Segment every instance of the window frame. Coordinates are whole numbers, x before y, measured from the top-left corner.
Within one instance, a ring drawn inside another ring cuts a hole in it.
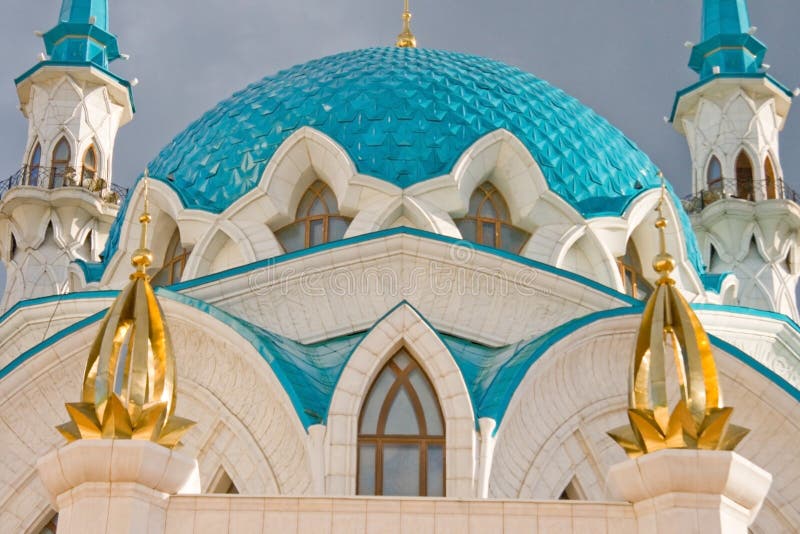
[[[62,136],[54,146],[52,153],[51,166],[52,170],[49,188],[53,189],[63,187],[67,185],[67,181],[71,179],[70,175],[75,171],[70,166],[72,155],[72,148],[66,137]],[[66,157],[63,159],[57,159],[57,153],[62,145],[66,147]],[[56,180],[60,179],[60,184],[57,185]]]
[[[81,171],[81,181],[92,180],[98,178],[99,164],[99,152],[94,144],[91,144],[84,152],[81,162],[82,166]],[[87,165],[87,159],[91,153],[93,157],[94,161],[93,167],[92,165]]]
[[[353,219],[341,215],[338,210],[338,200],[331,187],[322,180],[317,179],[305,190],[298,203],[294,221],[278,229],[275,234],[285,252],[304,249],[325,244],[331,242],[330,230],[332,220],[341,220],[349,226]],[[303,225],[303,247],[289,249],[281,236],[283,231],[299,225]],[[322,241],[318,243],[312,241],[312,230],[314,223],[322,221]],[[325,212],[316,214],[311,213],[317,202],[321,203]],[[326,192],[331,197],[326,200]],[[307,205],[304,214],[302,209]],[[335,205],[329,205],[329,200]]]
[[[400,347],[376,375],[367,393],[358,418],[357,437],[357,453],[356,494],[361,496],[361,465],[362,445],[374,445],[374,464],[373,483],[374,493],[365,495],[384,496],[384,450],[387,445],[403,445],[414,444],[418,446],[419,461],[418,490],[417,496],[428,497],[428,446],[439,446],[442,451],[442,497],[446,496],[447,465],[446,458],[446,422],[439,398],[433,385],[424,369],[405,347]],[[405,391],[414,411],[418,427],[419,434],[386,434],[385,430],[389,414],[402,387]],[[410,379],[411,375],[416,369],[429,388],[436,402],[436,408],[442,430],[441,436],[428,434],[425,412],[416,389]],[[382,399],[374,434],[362,433],[363,421],[367,405],[371,399],[379,379],[388,368],[393,375],[394,381]],[[410,361],[403,370],[394,362],[403,353]]]
[[[28,161],[28,167],[26,175],[26,185],[36,186],[36,187],[40,186],[39,180],[41,176],[42,150],[40,141],[36,141],[30,154],[30,157]],[[31,183],[35,180],[35,183]]]
[[[482,245],[519,254],[525,247],[531,236],[530,233],[514,225],[511,219],[508,204],[501,192],[491,181],[485,181],[477,186],[470,195],[468,213],[463,217],[455,220],[456,226],[461,221],[472,221],[475,225],[475,242]],[[511,250],[504,248],[502,231],[504,227],[520,233],[525,237],[517,250]],[[484,225],[491,225],[493,232],[493,244],[485,244],[484,239]],[[488,216],[482,213],[488,201],[495,212],[495,216]],[[471,209],[474,197],[479,194],[484,195],[479,201],[474,213]]]

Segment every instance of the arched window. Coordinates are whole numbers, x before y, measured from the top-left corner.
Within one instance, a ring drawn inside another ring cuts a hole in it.
[[[753,191],[753,166],[751,160],[743,149],[739,154],[736,161],[736,196],[741,199],[750,200],[754,200]]]
[[[30,158],[27,175],[28,178],[27,185],[35,186],[39,186],[39,180],[41,164],[41,158],[42,152],[40,143],[37,142],[34,148]]]
[[[276,232],[276,236],[283,246],[286,253],[342,239],[351,220],[338,214],[338,204],[334,193],[324,182],[317,180],[305,192],[299,203],[294,222],[282,228]]]
[[[51,188],[57,188],[62,187],[73,179],[74,170],[69,167],[71,156],[71,151],[68,142],[63,137],[56,145],[53,151],[52,162],[52,177],[50,185]]]
[[[445,496],[445,428],[441,409],[434,390],[429,380],[417,362],[402,348],[384,367],[372,385],[362,409],[359,424],[357,494],[362,495],[418,496]]]
[[[485,182],[477,187],[470,198],[469,211],[465,217],[455,221],[464,239],[481,244],[519,254],[531,234],[512,225],[507,204],[499,190],[489,182]]]
[[[772,165],[771,157],[767,156],[764,163],[765,176],[766,180],[766,193],[768,199],[774,199],[778,198],[777,183],[773,163]]]
[[[166,249],[163,265],[152,278],[151,282],[153,286],[165,286],[180,282],[188,259],[189,251],[182,246],[179,230],[175,230]]]
[[[719,160],[716,156],[712,156],[707,168],[707,172],[706,176],[707,180],[707,190],[714,191],[722,190],[723,186],[721,162]]]
[[[642,275],[642,266],[636,245],[632,239],[628,241],[625,256],[618,258],[617,262],[625,289],[626,294],[638,299],[647,299],[652,293],[652,287]]]
[[[97,151],[94,145],[90,145],[84,154],[82,165],[81,181],[91,181],[95,179],[97,175],[98,163],[98,158]]]

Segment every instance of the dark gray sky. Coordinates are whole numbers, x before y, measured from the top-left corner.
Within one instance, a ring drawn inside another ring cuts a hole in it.
[[[670,111],[676,91],[698,80],[686,65],[689,53],[682,43],[699,40],[702,0],[411,0],[413,27],[421,46],[475,53],[516,65],[564,89],[611,121],[645,150],[681,193],[689,189],[689,155],[684,139],[662,121]],[[210,107],[252,81],[292,65],[345,50],[392,44],[400,28],[401,0],[224,0],[110,0],[111,30],[118,35],[122,51],[131,54],[131,61],[117,61],[111,68],[120,75],[141,80],[135,92],[138,115],[119,133],[115,157],[115,181],[125,185],[181,130]],[[47,30],[55,24],[61,0],[5,0],[0,25],[0,95],[0,161],[6,165],[0,176],[11,174],[20,166],[27,124],[18,110],[12,79],[32,66],[44,46],[32,30]],[[766,62],[772,65],[771,73],[792,89],[800,83],[800,3],[796,0],[750,0],[751,22],[759,28],[757,35],[770,47]],[[800,184],[800,110],[793,110],[782,138],[782,162],[786,179],[790,184]]]

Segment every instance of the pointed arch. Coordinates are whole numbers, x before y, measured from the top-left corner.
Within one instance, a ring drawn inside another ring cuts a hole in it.
[[[766,185],[766,199],[775,199],[780,198],[778,192],[778,184],[774,166],[770,155],[769,154],[765,157],[764,164],[764,170]]]
[[[42,150],[40,142],[36,141],[30,154],[30,157],[27,164],[28,166],[26,174],[26,184],[32,186],[39,186],[39,179],[41,172],[42,154]]]
[[[338,201],[340,209],[349,213],[343,206],[349,206],[348,195],[352,190],[351,180],[357,173],[355,166],[345,149],[325,134],[310,127],[304,127],[298,130],[283,142],[271,159],[264,172],[259,188],[265,192],[273,204],[279,215],[285,221],[295,213],[302,197],[309,186],[316,180],[321,180],[330,187]]]
[[[743,148],[738,154],[735,165],[736,189],[736,197],[746,200],[755,200],[754,195],[754,186],[753,182],[754,176],[754,169],[752,161],[750,157]]]
[[[370,388],[359,417],[357,494],[364,495],[444,496],[445,465],[444,450],[446,442],[445,427],[440,404],[429,378],[414,358],[402,347],[384,366]]]
[[[180,229],[176,227],[165,249],[161,266],[152,277],[152,283],[154,287],[161,286],[168,286],[180,282],[182,279],[190,252],[188,248],[183,245],[181,238]]]
[[[294,222],[291,223],[276,231],[275,235],[287,253],[342,239],[352,219],[340,215],[336,196],[331,188],[323,180],[316,179],[305,191],[298,204]]]
[[[454,220],[464,239],[517,254],[521,252],[530,237],[530,233],[513,225],[510,214],[509,206],[504,196],[490,180],[478,185],[471,194],[467,213],[464,217]]]
[[[70,181],[74,178],[74,171],[71,167],[72,148],[64,135],[55,145],[52,152],[51,163],[51,169],[52,169],[49,188],[59,188],[66,185],[70,185]]]
[[[408,303],[402,303],[378,322],[355,349],[340,376],[330,404],[327,422],[326,445],[326,492],[330,495],[354,495],[356,490],[358,427],[361,410],[375,379],[390,359],[401,349],[405,349],[429,378],[440,404],[445,423],[445,463],[447,467],[445,482],[445,494],[450,497],[472,497],[475,457],[475,422],[472,404],[464,379],[451,353],[433,328]]]
[[[92,189],[93,182],[98,178],[100,156],[95,144],[90,144],[84,152],[81,162],[81,183],[86,187]]]
[[[723,187],[722,165],[720,160],[717,156],[712,154],[708,162],[706,169],[706,189],[710,191],[721,191]]]

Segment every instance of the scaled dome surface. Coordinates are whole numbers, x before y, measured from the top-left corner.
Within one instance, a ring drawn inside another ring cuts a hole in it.
[[[571,96],[528,73],[496,61],[472,55],[438,50],[388,47],[352,51],[314,60],[262,79],[217,105],[175,138],[150,165],[151,174],[163,180],[167,176],[186,207],[220,212],[257,185],[272,155],[291,134],[306,125],[324,133],[344,148],[360,173],[381,179],[403,188],[449,173],[465,150],[482,137],[502,127],[517,137],[531,152],[552,189],[586,216],[620,215],[629,200],[644,189],[658,185],[657,170],[647,156],[611,124]]]

